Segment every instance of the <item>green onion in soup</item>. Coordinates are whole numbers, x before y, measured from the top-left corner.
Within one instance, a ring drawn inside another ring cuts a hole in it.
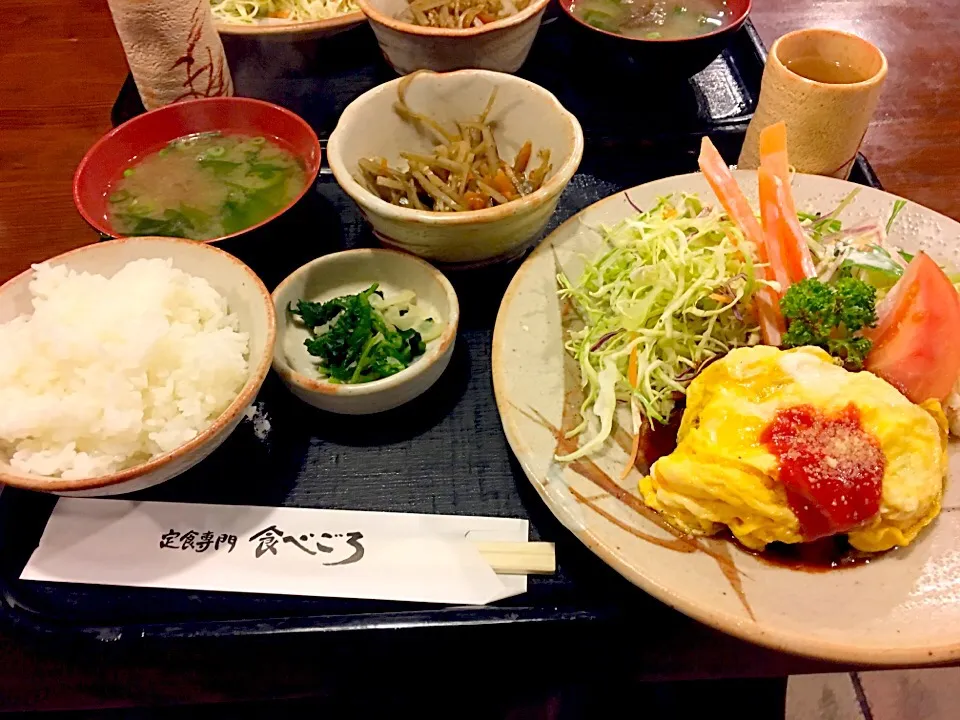
[[[293,154],[273,141],[264,138],[236,134],[202,133],[177,139],[127,169],[108,191],[108,216],[114,230],[123,235],[155,235],[208,240],[236,233],[258,224],[284,209],[303,190],[306,170]]]

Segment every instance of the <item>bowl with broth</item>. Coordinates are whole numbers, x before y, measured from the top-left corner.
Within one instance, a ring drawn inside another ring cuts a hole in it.
[[[321,149],[315,133],[300,117],[278,106],[252,99],[231,97],[194,100],[166,106],[138,116],[112,130],[91,148],[78,166],[74,179],[74,201],[87,222],[106,237],[165,236],[211,242],[233,237],[264,225],[294,205],[312,185],[319,170]]]
[[[560,5],[569,18],[589,32],[581,37],[600,51],[629,54],[650,65],[659,75],[688,77],[702,70],[719,55],[746,20],[751,7],[751,0],[560,0]]]

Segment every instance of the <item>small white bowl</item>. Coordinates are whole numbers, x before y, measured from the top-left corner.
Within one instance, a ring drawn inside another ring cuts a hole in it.
[[[410,108],[428,115],[444,126],[481,114],[494,87],[498,94],[490,118],[498,147],[503,158],[512,159],[527,140],[532,141],[534,152],[550,148],[553,170],[539,190],[504,205],[466,212],[433,212],[391,205],[365,188],[354,177],[361,157],[381,156],[397,166],[405,166],[399,155],[400,151],[429,152],[435,143],[394,111],[400,79],[385,83],[361,95],[346,108],[329,139],[326,156],[338,183],[358,205],[382,242],[446,266],[466,268],[512,259],[524,253],[541,235],[556,207],[560,195],[579,166],[585,144],[579,123],[550,92],[524,79],[502,73],[483,70],[465,70],[443,74],[425,72],[417,75],[407,88],[406,99]]]
[[[291,392],[306,403],[323,410],[346,415],[365,415],[393,409],[421,395],[437,381],[448,365],[453,352],[459,318],[459,305],[453,286],[440,272],[422,260],[405,253],[379,249],[359,249],[339,252],[320,257],[301,267],[285,279],[272,294],[279,325],[273,357],[273,367]],[[317,302],[365,290],[376,281],[387,296],[404,289],[416,292],[417,302],[446,325],[440,337],[428,343],[426,352],[407,368],[392,376],[363,384],[338,384],[323,381],[316,376],[316,359],[309,355],[303,343],[310,337],[308,330],[288,312],[289,305],[301,299]]]
[[[230,311],[238,316],[241,331],[249,333],[249,377],[238,395],[214,423],[192,440],[170,452],[158,456],[147,462],[110,475],[85,479],[69,480],[21,473],[0,456],[0,483],[37,491],[52,492],[65,496],[90,497],[126,494],[162,483],[186,471],[204,459],[223,443],[238,425],[257,394],[269,370],[276,333],[276,317],[269,293],[257,275],[237,258],[211,245],[193,241],[161,237],[130,237],[92,244],[60,255],[46,261],[53,265],[65,265],[72,269],[111,276],[132,260],[144,258],[172,259],[174,266],[192,275],[204,278],[227,299]],[[27,270],[0,287],[0,324],[33,311],[29,286],[34,272]]]
[[[481,26],[464,29],[453,29],[420,26],[398,19],[408,6],[407,0],[357,0],[358,6],[368,18],[386,60],[400,74],[407,74],[416,70],[426,69],[443,72],[468,68],[477,68],[512,73],[519,69],[528,56],[549,0],[532,0],[527,7],[515,14]]]

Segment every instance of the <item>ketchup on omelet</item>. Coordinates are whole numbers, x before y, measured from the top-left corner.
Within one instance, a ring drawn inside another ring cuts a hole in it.
[[[802,405],[780,410],[761,435],[761,440],[779,460],[779,479],[786,490],[789,505],[799,521],[802,536],[808,541],[850,531],[876,515],[880,509],[882,483],[886,462],[878,441],[863,429],[859,410],[852,402],[836,415],[830,417],[811,405]]]

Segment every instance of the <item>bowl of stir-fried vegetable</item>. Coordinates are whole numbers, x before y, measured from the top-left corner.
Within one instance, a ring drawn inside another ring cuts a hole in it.
[[[406,74],[422,68],[442,72],[468,68],[478,68],[509,72],[518,71],[528,55],[549,0],[356,0],[357,5],[368,18],[385,57],[398,73]]]
[[[472,267],[518,257],[540,238],[563,190],[580,164],[584,141],[579,123],[551,93],[522,78],[483,70],[466,70],[443,74],[423,72],[387,83],[365,93],[347,107],[328,142],[328,161],[339,184],[358,205],[383,243],[447,266]]]
[[[277,287],[272,296],[279,321],[272,365],[290,391],[304,402],[328,412],[353,415],[370,414],[393,409],[425,393],[443,374],[452,356],[459,319],[459,305],[453,286],[440,272],[422,260],[405,253],[379,249],[356,249],[322,256],[296,270]]]

